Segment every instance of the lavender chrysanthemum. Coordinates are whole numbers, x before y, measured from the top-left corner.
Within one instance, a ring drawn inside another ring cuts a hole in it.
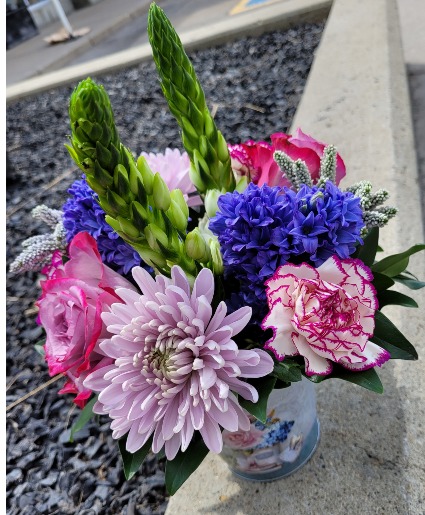
[[[76,234],[83,232],[87,232],[96,239],[99,252],[103,262],[114,267],[118,273],[122,273],[127,274],[133,267],[141,265],[141,259],[139,254],[117,234],[105,220],[105,213],[98,203],[97,199],[97,195],[90,187],[83,176],[82,180],[76,180],[68,190],[68,192],[71,196],[65,203],[63,207],[63,224],[66,230],[67,241],[70,242]]]
[[[152,452],[157,453],[165,446],[166,457],[171,461],[180,449],[186,451],[196,429],[200,433],[207,447],[214,452],[221,453],[222,445],[221,426],[230,431],[248,430],[250,426],[248,417],[238,403],[235,393],[254,402],[258,401],[258,393],[255,388],[239,378],[263,377],[273,370],[273,359],[263,350],[240,350],[232,338],[246,326],[251,315],[251,308],[245,306],[227,317],[227,305],[221,301],[214,314],[211,306],[214,290],[214,276],[208,268],[199,273],[191,290],[188,280],[179,266],[173,266],[170,279],[160,275],[154,279],[142,268],[136,266],[131,273],[144,294],[121,288],[115,291],[125,303],[112,305],[111,312],[103,313],[102,318],[112,336],[100,343],[101,352],[115,360],[113,364],[92,373],[84,382],[85,386],[100,393],[94,408],[94,413],[107,414],[112,418],[113,437],[117,439],[128,433],[125,447],[133,454],[153,435]]]
[[[361,242],[360,233],[363,224],[360,200],[351,193],[341,191],[329,180],[323,188],[303,186],[297,193],[289,189],[264,185],[260,187],[251,183],[244,192],[227,193],[219,198],[217,215],[210,220],[209,228],[218,238],[221,247],[226,274],[239,280],[240,284],[239,296],[244,304],[253,306],[255,315],[260,314],[261,308],[265,303],[265,294],[264,283],[278,267],[295,258],[320,266],[330,255],[337,254],[342,260],[354,252],[356,243]]]

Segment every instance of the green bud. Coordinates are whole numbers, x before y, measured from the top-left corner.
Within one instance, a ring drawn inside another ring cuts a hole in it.
[[[78,164],[80,160],[78,155],[74,148],[71,145],[65,144],[65,146],[69,153],[72,159]]]
[[[222,131],[217,131],[217,151],[220,161],[225,162],[230,161],[230,156],[227,144],[221,132]]]
[[[246,176],[241,176],[237,181],[235,190],[239,192],[239,193],[243,193],[247,187],[249,183],[248,177]]]
[[[134,196],[137,196],[139,191],[138,180],[139,176],[141,179],[141,175],[134,162],[130,160],[129,165],[129,181],[130,189]]]
[[[215,275],[219,275],[223,274],[224,270],[223,262],[219,242],[215,239],[211,239],[209,243],[211,255],[212,267],[213,272]]]
[[[178,231],[182,232],[186,231],[187,226],[188,222],[188,217],[184,215],[177,202],[171,199],[171,203],[170,208],[165,212],[172,224]]]
[[[102,128],[98,123],[94,122],[93,123],[87,120],[81,119],[80,118],[79,123],[79,124],[82,129],[88,136],[90,141],[97,140],[101,138],[102,134]]]
[[[98,161],[95,161],[94,164],[93,176],[95,180],[105,188],[111,186],[113,182],[113,178],[111,176],[108,171],[104,170],[100,165]]]
[[[217,140],[217,136],[218,132],[212,117],[210,116],[205,116],[205,133],[208,139],[214,144]]]
[[[112,160],[112,155],[110,151],[99,142],[101,141],[97,141],[96,144],[96,156],[102,168],[109,170],[111,169],[110,167]]]
[[[122,217],[118,216],[117,219],[121,228],[121,231],[126,234],[127,238],[132,240],[140,238],[141,235],[139,230],[128,220]]]
[[[110,225],[115,232],[121,236],[124,236],[122,232],[121,226],[117,219],[114,218],[109,215],[106,215],[105,217],[105,221]]]
[[[133,200],[133,196],[131,192],[130,185],[128,177],[128,173],[124,166],[119,164],[115,167],[114,174],[114,183],[115,187],[114,189],[120,197],[124,199],[127,204]]]
[[[154,175],[148,165],[146,159],[141,155],[137,160],[137,167],[141,174],[144,187],[146,191],[147,195],[152,195],[153,191],[153,185]]]
[[[145,208],[138,202],[137,201],[133,201],[131,205],[132,220],[135,225],[139,230],[143,230],[146,226],[147,222],[146,221],[148,217],[147,216],[147,212]]]
[[[197,132],[193,127],[189,120],[185,117],[183,116],[181,119],[181,123],[186,137],[189,137],[189,141],[193,141],[194,145],[195,145],[199,137],[198,133]]]
[[[155,173],[153,181],[153,198],[155,206],[162,211],[166,211],[170,207],[171,199],[169,190],[167,186],[159,173]]]
[[[151,266],[166,271],[169,269],[166,259],[159,253],[144,245],[135,243],[134,242],[133,246],[145,262]]]
[[[159,227],[152,223],[151,223],[145,228],[144,232],[149,245],[153,249],[157,251],[161,250],[159,246],[158,247],[158,242],[162,244],[165,248],[168,244],[168,240],[167,236]]]
[[[182,191],[179,189],[175,189],[170,192],[171,199],[175,202],[176,202],[186,218],[187,220],[189,216],[189,209],[186,201],[184,198]]]
[[[218,209],[218,207],[217,203],[218,199],[222,194],[219,190],[215,189],[210,189],[209,191],[208,189],[205,198],[205,206],[206,212],[209,218],[211,218],[215,216]]]
[[[105,213],[108,213],[115,216],[119,213],[118,212],[111,204],[110,205],[104,196],[103,196],[99,198],[99,203]],[[88,181],[89,186],[93,188],[91,185],[91,181],[88,177],[87,179],[87,183]]]
[[[106,192],[106,188],[98,181],[92,176],[87,176],[86,180],[91,189],[92,189],[97,192],[98,192],[99,195],[104,195]]]
[[[128,206],[126,202],[117,194],[113,191],[111,190],[107,190],[106,193],[106,198],[109,205],[113,208],[114,212],[119,213],[122,215],[127,215],[128,213]]]
[[[195,167],[195,165],[191,163],[190,165],[189,174],[191,181],[194,185],[198,191],[206,191],[207,187],[205,183],[201,179],[200,175]]]
[[[196,228],[187,234],[185,242],[185,249],[188,256],[197,261],[204,262],[209,261],[211,255],[208,247],[205,241],[198,228]]]

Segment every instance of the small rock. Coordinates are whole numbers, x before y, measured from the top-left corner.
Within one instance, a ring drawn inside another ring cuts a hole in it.
[[[44,486],[50,486],[54,485],[57,481],[59,474],[57,471],[51,471],[48,476],[41,480],[40,479],[40,484]]]
[[[15,484],[23,480],[23,473],[21,469],[17,468],[15,469],[14,469],[6,475],[6,488],[8,489]]]
[[[40,452],[30,452],[22,457],[17,463],[17,466],[23,469],[25,469],[36,460],[40,457]]]
[[[102,485],[98,485],[94,493],[95,496],[104,501],[106,501],[110,495],[110,489],[108,486]]]

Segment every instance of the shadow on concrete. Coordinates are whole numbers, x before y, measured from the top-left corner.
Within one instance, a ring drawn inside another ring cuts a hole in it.
[[[418,65],[407,64],[407,74],[411,101],[412,117],[415,139],[415,143],[417,159],[419,180],[419,185],[421,194],[422,216],[425,221],[425,147],[424,143],[425,139],[425,64]]]
[[[370,514],[375,513],[395,514],[406,513],[406,482],[402,474],[405,467],[404,442],[406,427],[403,410],[403,391],[397,388],[391,365],[387,365],[387,369],[379,371],[385,390],[382,396],[338,380],[332,380],[317,387],[318,409],[321,426],[321,440],[314,456],[301,470],[286,478],[265,484],[245,481],[229,475],[229,480],[239,484],[239,492],[227,498],[223,496],[216,503],[198,512],[204,514],[232,514],[257,515],[266,513],[272,515],[291,513],[298,515],[317,514],[316,499],[319,506],[328,505],[327,514]]]

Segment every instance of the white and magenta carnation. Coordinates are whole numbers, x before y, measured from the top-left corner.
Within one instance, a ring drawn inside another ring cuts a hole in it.
[[[134,288],[128,281],[102,263],[94,238],[84,232],[76,235],[69,245],[69,260],[63,265],[61,259],[54,255],[52,266],[48,271],[48,279],[41,282],[42,294],[37,303],[39,310],[39,321],[46,331],[45,355],[50,375],[64,373],[69,380],[59,393],[77,393],[74,402],[82,408],[91,394],[91,390],[83,386],[83,380],[91,371],[110,364],[111,360],[100,351],[98,343],[100,338],[108,336],[100,314],[113,303],[121,301],[114,291],[116,287]]]
[[[235,393],[255,403],[259,399],[255,387],[240,379],[266,376],[273,370],[273,359],[263,350],[240,350],[232,338],[245,327],[251,317],[251,308],[244,307],[228,316],[226,304],[221,301],[214,314],[211,305],[214,292],[214,278],[210,269],[204,269],[198,274],[192,290],[181,267],[173,266],[170,279],[158,274],[154,280],[143,268],[133,268],[133,276],[143,293],[137,293],[129,289],[119,289],[115,292],[124,300],[124,304],[112,304],[111,311],[101,315],[112,337],[100,343],[101,351],[114,360],[113,364],[92,373],[84,382],[87,388],[100,392],[94,411],[100,414],[108,414],[112,419],[113,438],[118,439],[127,434],[126,449],[133,454],[153,436],[152,451],[157,454],[164,446],[167,458],[172,460],[180,449],[185,452],[196,430],[199,431],[206,445],[212,452],[220,453],[223,445],[220,426],[232,432],[240,429],[247,432],[250,428],[249,418],[239,404]]]
[[[178,149],[174,149],[166,148],[165,153],[150,153],[142,152],[141,154],[146,160],[149,166],[154,173],[159,173],[170,190],[177,189],[181,190],[189,207],[199,206],[203,203],[201,198],[197,193],[197,191],[190,178],[189,172],[190,168],[190,159],[186,152],[181,153]]]
[[[273,337],[266,343],[266,347],[274,352],[277,358],[281,360],[288,356],[304,356],[307,375],[329,375],[332,371],[332,361],[352,371],[360,371],[381,365],[391,357],[388,352],[369,340],[374,331],[374,316],[378,306],[375,290],[371,283],[373,279],[371,271],[359,259],[340,259],[334,255],[316,269],[305,263],[300,265],[286,264],[278,268],[273,277],[266,282],[266,293],[270,311],[263,322],[263,329],[273,329]]]
[[[320,162],[326,145],[305,134],[298,128],[293,136],[283,133],[275,133],[270,136],[271,144],[264,141],[257,142],[250,140],[244,143],[235,145],[229,145],[232,169],[236,175],[248,176],[252,182],[261,186],[265,184],[272,186],[292,186],[286,178],[273,158],[273,154],[277,150],[282,151],[294,160],[300,159],[306,164],[314,184],[320,176]],[[346,175],[345,165],[340,155],[337,153],[336,172],[336,185]]]

